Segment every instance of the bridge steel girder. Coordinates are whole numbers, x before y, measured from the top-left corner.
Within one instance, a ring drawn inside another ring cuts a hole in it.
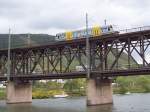
[[[53,74],[64,75],[62,74],[70,73],[70,75],[75,72],[82,72],[86,71],[86,64],[85,60],[86,56],[85,38],[84,38],[76,40],[57,42],[53,44],[41,46],[37,46],[29,48],[20,48],[12,49],[11,52],[11,75],[12,77],[17,76],[30,76],[38,74],[46,75]],[[106,35],[99,37],[99,36],[91,38],[90,39],[90,57],[91,55],[90,64],[91,62],[90,68],[92,72],[101,73],[109,72],[111,74],[112,71],[118,71],[122,70],[127,72],[136,69],[145,69],[145,68],[149,69],[150,67],[148,58],[150,50],[150,31],[139,31],[141,32],[136,32],[125,34],[118,34]],[[0,50],[0,76],[3,77],[7,72],[7,50]],[[76,69],[78,65],[81,70],[81,71]],[[116,75],[119,76],[119,73],[116,72]],[[135,75],[139,73],[135,71]]]

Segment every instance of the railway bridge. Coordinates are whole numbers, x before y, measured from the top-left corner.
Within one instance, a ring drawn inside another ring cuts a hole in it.
[[[112,91],[111,82],[114,77],[121,76],[144,75],[150,75],[150,27],[139,27],[139,28],[123,30],[116,34],[111,34],[99,36],[91,37],[89,38],[90,48],[90,56],[89,60],[90,64],[90,75],[91,76],[87,77],[86,50],[86,38],[79,39],[67,41],[58,41],[48,44],[37,46],[39,45],[33,45],[19,48],[11,48],[10,59],[10,81],[7,82],[7,103],[32,102],[32,81],[35,80],[58,79],[83,78],[87,78],[87,104],[90,105],[104,104],[113,102],[112,95]],[[8,49],[0,49],[0,81],[7,81],[7,71],[8,53]]]

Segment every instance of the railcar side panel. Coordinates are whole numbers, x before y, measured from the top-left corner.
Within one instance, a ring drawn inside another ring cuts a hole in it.
[[[65,39],[68,40],[72,40],[73,38],[73,33],[71,32],[66,32],[65,35]]]
[[[92,30],[92,36],[97,36],[102,35],[102,32],[101,27],[93,27]]]
[[[61,41],[66,40],[67,41],[75,39],[85,38],[86,36],[86,29],[84,29],[80,30],[71,32],[61,33],[56,34],[56,40]],[[112,25],[106,25],[108,26],[104,26],[102,27],[98,26],[90,28],[88,28],[88,35],[91,37],[100,36],[101,35],[110,34],[115,32],[113,29]]]

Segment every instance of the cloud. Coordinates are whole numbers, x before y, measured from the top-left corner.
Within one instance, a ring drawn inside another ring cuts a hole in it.
[[[150,6],[150,1],[148,0],[127,0],[125,1],[115,0],[63,0],[11,0],[0,0],[0,33],[4,33],[8,32],[8,28],[11,27],[14,34],[15,33],[25,33],[29,32],[38,33],[45,33],[54,34],[61,31],[72,30],[78,29],[84,27],[85,27],[85,13],[88,12],[89,16],[89,25],[91,26],[95,24],[103,25],[104,23],[104,19],[107,19],[107,23],[110,24],[114,24],[119,26],[122,28],[149,25],[150,23],[149,18],[150,20],[150,13],[148,12],[150,9],[149,4]]]

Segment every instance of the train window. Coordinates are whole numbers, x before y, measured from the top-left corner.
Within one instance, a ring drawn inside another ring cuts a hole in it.
[[[76,32],[73,32],[73,38],[77,38]]]
[[[108,29],[104,27],[103,29],[102,27],[102,32],[105,33],[109,30]]]
[[[78,32],[75,32],[75,36],[73,37],[78,38]]]
[[[82,37],[84,32],[81,30],[81,37]]]
[[[83,36],[86,36],[86,30],[83,30]]]
[[[91,33],[90,29],[86,30],[88,31],[88,35],[92,34]],[[87,33],[85,29],[85,31],[85,36]]]
[[[64,39],[65,39],[65,35],[64,33],[60,36]]]
[[[81,31],[78,32],[78,37],[81,38]]]
[[[74,36],[76,37],[77,36],[77,32],[74,32]]]

